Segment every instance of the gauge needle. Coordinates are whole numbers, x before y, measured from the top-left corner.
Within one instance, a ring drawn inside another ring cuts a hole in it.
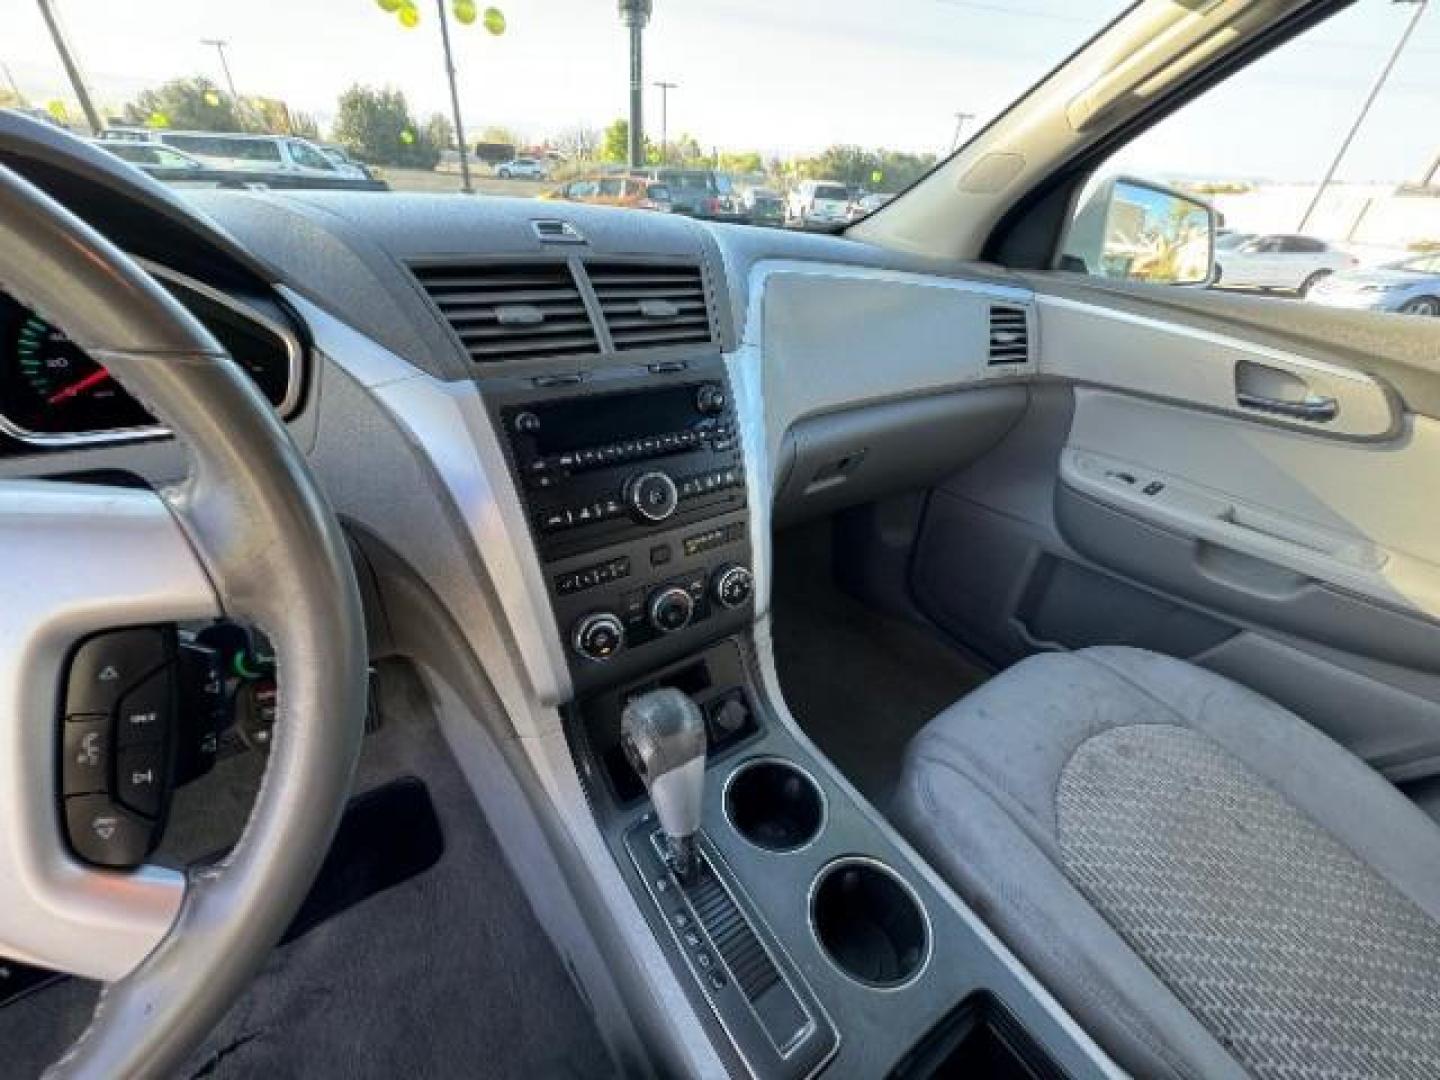
[[[80,395],[93,387],[110,379],[110,373],[101,367],[84,377],[62,388],[48,397],[47,404],[55,405]]]

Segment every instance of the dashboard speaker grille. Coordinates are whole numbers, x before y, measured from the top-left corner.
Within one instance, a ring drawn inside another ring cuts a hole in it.
[[[1028,314],[1025,308],[1013,306],[991,305],[989,316],[988,363],[993,366],[1024,364],[1029,361],[1029,337]]]
[[[560,261],[543,262],[476,264],[435,264],[411,266],[412,272],[455,332],[473,361],[483,364],[597,354],[598,342],[589,314],[567,263]]]
[[[616,262],[587,262],[586,269],[615,349],[619,352],[692,344],[713,343],[715,338],[703,275],[699,266],[682,264]]]

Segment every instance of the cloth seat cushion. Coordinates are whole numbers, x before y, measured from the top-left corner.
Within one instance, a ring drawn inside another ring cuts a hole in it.
[[[895,808],[899,824],[919,849],[1121,1065],[1144,1077],[1440,1077],[1440,828],[1371,768],[1285,709],[1211,672],[1142,650],[1107,647],[1034,657],[1008,670],[930,722],[910,745]]]

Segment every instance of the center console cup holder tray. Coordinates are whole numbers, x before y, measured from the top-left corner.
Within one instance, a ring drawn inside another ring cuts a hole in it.
[[[810,843],[822,829],[825,816],[824,798],[816,782],[797,766],[781,758],[757,758],[743,764],[732,773],[726,785],[723,802],[727,818],[738,833],[757,847],[774,852],[794,851]]]
[[[913,891],[890,868],[872,859],[849,857],[833,862],[820,871],[811,889],[810,915],[813,932],[823,952],[839,970],[857,982],[870,988],[893,989],[913,981],[923,969],[930,951],[930,927],[924,911]]]

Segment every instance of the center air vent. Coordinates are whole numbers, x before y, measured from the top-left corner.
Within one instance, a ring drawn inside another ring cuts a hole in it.
[[[1029,361],[1029,342],[1027,310],[1019,307],[991,305],[989,315],[988,364],[994,366],[1025,364]]]
[[[591,263],[586,268],[616,352],[681,345],[712,343],[714,338],[702,272],[697,265],[638,263]]]
[[[566,262],[551,262],[413,266],[412,271],[460,339],[473,361],[483,364],[595,354],[599,347],[587,310]]]

